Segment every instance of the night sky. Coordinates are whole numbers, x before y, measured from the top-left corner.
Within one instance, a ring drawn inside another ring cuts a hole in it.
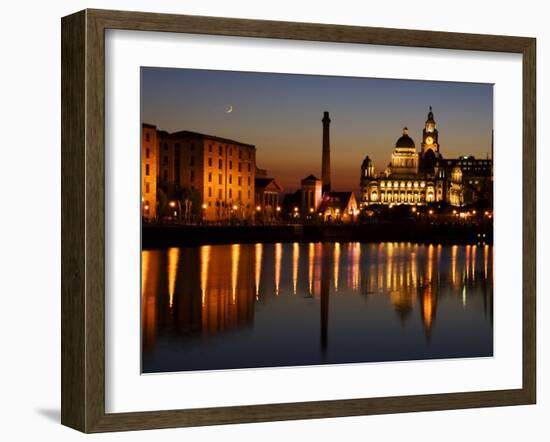
[[[493,115],[493,88],[490,84],[378,79],[345,77],[155,68],[142,68],[141,99],[141,120],[167,131],[189,130],[236,140],[256,146],[257,167],[263,168],[283,186],[285,193],[297,190],[300,179],[312,173],[321,178],[322,111],[330,111],[331,130],[332,190],[337,191],[358,190],[361,162],[367,154],[373,159],[377,172],[381,172],[390,160],[392,150],[405,125],[419,150],[422,130],[431,104],[439,132],[440,150],[445,159],[468,154],[484,159],[490,153]],[[226,112],[232,106],[232,112]]]

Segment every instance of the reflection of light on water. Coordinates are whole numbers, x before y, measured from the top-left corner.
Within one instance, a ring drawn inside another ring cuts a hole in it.
[[[383,276],[384,278],[383,269],[381,264],[383,261],[383,254],[384,248],[383,244],[379,244],[378,246],[377,255],[377,259],[376,266],[378,271],[377,278],[377,287],[379,290],[383,288]]]
[[[425,287],[424,289],[422,301],[423,321],[426,329],[430,330],[432,325],[433,320],[434,306],[433,293],[431,284]]]
[[[306,308],[310,310],[291,310],[296,315],[287,319],[284,332],[291,332],[285,328],[304,326],[298,314],[311,311],[314,319],[313,327],[318,327],[321,312],[321,328],[326,317],[334,330],[347,326],[388,328],[396,331],[401,324],[403,336],[426,337],[425,345],[437,346],[446,339],[450,326],[455,337],[461,332],[452,325],[464,321],[476,328],[477,321],[490,321],[492,309],[492,282],[494,246],[470,246],[462,245],[454,246],[425,245],[336,243],[327,244],[312,243],[217,245],[142,252],[142,323],[143,349],[152,349],[156,341],[162,345],[167,336],[211,336],[233,330],[249,330],[254,327],[276,327],[283,309]],[[265,298],[265,289],[279,292],[279,298],[266,298],[259,308],[259,292]],[[317,295],[320,299],[298,300],[288,292],[299,288],[300,296]],[[327,295],[331,291],[338,290],[328,309]],[[487,284],[483,280],[484,264],[488,277]],[[451,281],[453,269],[457,286],[453,287]],[[487,312],[485,316],[476,314],[481,309]],[[441,254],[440,267],[436,261]],[[474,269],[477,279],[473,285]],[[256,350],[253,343],[249,350]],[[227,335],[231,341],[235,335]]]
[[[405,260],[404,262],[403,257],[400,252],[399,255],[400,261],[399,266],[396,274],[399,278],[399,282],[397,282],[397,278],[394,287],[397,287],[397,284],[399,284],[399,287],[403,287],[405,284],[403,283],[403,279],[405,275]]]
[[[360,257],[361,253],[360,243],[357,242],[352,244],[352,288],[356,290],[359,286],[360,273],[359,270]]]
[[[339,275],[340,256],[341,252],[340,243],[336,242],[334,245],[334,285],[335,291],[338,291]]]
[[[232,296],[231,303],[235,305],[236,299],[236,295],[238,275],[238,269],[240,254],[240,244],[233,244],[231,247],[231,280]]]
[[[293,293],[296,294],[297,292],[298,271],[299,265],[299,243],[295,242],[293,245],[292,264],[293,268],[292,272],[293,286]]]
[[[149,251],[142,251],[142,281],[141,279],[142,287],[142,297],[144,295],[147,283],[147,278],[149,274],[150,266],[150,256],[151,252]]]
[[[472,281],[476,282],[475,281],[475,277],[476,261],[476,257],[477,245],[473,245],[472,248],[472,262],[471,271]]]
[[[313,288],[312,292],[317,294],[318,297],[321,293],[320,292],[321,286],[321,281],[323,277],[322,267],[323,255],[323,243],[319,242],[315,243],[314,260],[314,269]]]
[[[211,246],[206,246],[202,246],[200,251],[201,261],[201,279],[200,283],[201,287],[201,302],[204,307],[206,300],[206,295],[208,275],[210,255]]]
[[[159,268],[159,252],[149,251],[142,251],[142,321],[143,349],[149,349],[154,346],[157,327],[157,308]],[[165,277],[164,272],[162,277]]]
[[[173,304],[173,300],[175,289],[176,279],[180,252],[179,248],[170,248],[168,251],[168,280],[169,302],[169,307],[172,308]]]
[[[484,247],[484,276],[486,280],[488,276],[488,271],[489,253],[489,247],[490,246],[486,245]]]
[[[263,246],[260,242],[255,245],[255,291],[256,299],[259,299],[259,294],[261,274],[262,257],[263,251]]]
[[[456,275],[457,257],[458,247],[457,245],[453,245],[451,249],[451,279],[453,286],[456,285]]]
[[[275,294],[279,296],[280,281],[281,271],[282,249],[282,244],[280,243],[276,243],[275,246]]]
[[[431,283],[433,278],[433,269],[434,247],[431,243],[428,247],[428,251],[427,270],[427,279],[428,283]]]
[[[388,243],[387,248],[387,255],[386,276],[386,288],[389,289],[392,287],[392,276],[393,262],[394,248],[393,243]]]
[[[469,279],[470,269],[470,261],[471,249],[471,245],[467,245],[466,248],[466,261],[465,265],[466,269],[466,279]]]
[[[413,286],[414,287],[416,287],[417,275],[417,268],[416,264],[417,256],[416,252],[412,252],[410,256],[411,261],[410,272],[408,280],[409,280],[409,284]]]
[[[308,276],[309,290],[309,294],[312,295],[313,293],[313,280],[314,264],[314,260],[315,248],[314,243],[309,243],[308,256]]]
[[[440,267],[442,252],[442,245],[440,244],[437,245],[436,264],[436,268],[439,269]],[[440,275],[439,271],[438,273],[437,271],[437,279],[439,282]]]

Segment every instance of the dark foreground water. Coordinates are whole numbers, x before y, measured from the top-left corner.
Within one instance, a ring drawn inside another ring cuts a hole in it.
[[[276,244],[242,244],[147,250],[142,252],[142,372],[157,372],[406,360],[493,356],[493,323],[492,246],[448,246],[401,243],[280,243]]]

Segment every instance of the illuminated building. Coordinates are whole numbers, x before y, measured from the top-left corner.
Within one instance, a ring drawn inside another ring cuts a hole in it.
[[[215,221],[234,218],[242,219],[253,218],[255,209],[255,190],[256,150],[254,145],[209,135],[187,131],[181,131],[173,133],[157,130],[152,126],[143,124],[142,146],[146,145],[146,136],[155,137],[157,141],[157,148],[155,156],[158,166],[155,170],[151,165],[150,171],[152,183],[156,174],[159,216],[167,216],[186,221],[202,220]]]
[[[142,217],[148,221],[155,221],[157,214],[157,181],[158,159],[158,144],[156,127],[150,125],[142,124],[142,135],[141,156],[142,160],[141,181],[141,192],[142,198],[141,202],[142,212]]]
[[[318,213],[322,215],[325,220],[335,220],[347,222],[353,221],[356,215],[358,215],[358,207],[354,192],[330,192],[324,196],[320,206],[318,209]]]
[[[283,210],[286,217],[293,218],[302,218],[312,221],[353,221],[358,214],[358,205],[354,192],[331,192],[331,168],[330,145],[330,123],[329,112],[324,111],[322,121],[323,128],[322,135],[322,148],[321,179],[311,174],[301,180],[301,188],[294,193],[285,195],[283,203]]]
[[[492,159],[480,160],[470,156],[464,156],[457,159],[444,159],[440,151],[439,134],[431,106],[422,133],[422,140],[420,152],[417,151],[414,141],[409,135],[407,127],[403,128],[403,134],[397,141],[391,157],[391,161],[382,174],[376,174],[374,164],[368,155],[361,165],[361,186],[360,207],[366,207],[372,205],[424,205],[430,203],[445,202],[457,207],[482,201],[488,205],[492,204]]]
[[[301,211],[304,213],[316,212],[320,205],[322,197],[322,188],[323,186],[322,181],[313,175],[310,175],[305,178],[301,180]]]
[[[279,198],[283,190],[283,188],[278,184],[274,178],[267,177],[267,173],[260,169],[256,169],[255,188],[256,218],[269,221],[277,218],[281,209]]]

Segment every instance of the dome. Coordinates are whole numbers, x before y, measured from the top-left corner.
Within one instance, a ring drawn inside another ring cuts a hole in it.
[[[397,141],[395,147],[400,148],[398,147],[405,148],[415,148],[415,144],[413,140],[408,134],[408,129],[406,126],[403,130],[403,134]]]

